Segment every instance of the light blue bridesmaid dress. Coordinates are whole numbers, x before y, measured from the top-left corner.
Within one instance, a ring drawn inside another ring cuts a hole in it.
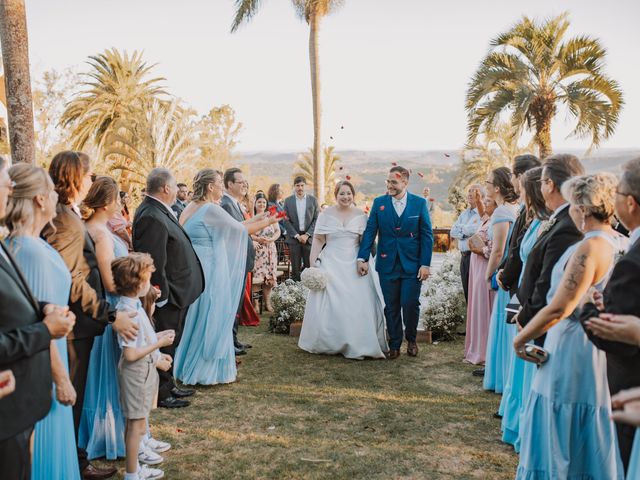
[[[509,377],[506,383],[500,407],[500,411],[503,416],[501,426],[503,433],[502,438],[503,442],[513,445],[516,451],[519,452],[519,443],[518,439],[520,418],[531,387],[531,383],[536,370],[535,364],[523,360],[516,355],[512,355]],[[538,219],[534,219],[525,233],[520,246],[520,257],[523,265],[519,280],[519,285],[521,284],[527,259],[538,238],[538,232],[542,222]]]
[[[640,478],[640,430],[636,429],[629,463],[626,478],[628,480],[635,480]]]
[[[246,241],[247,229],[218,205],[206,204],[198,209],[184,224],[184,228],[191,240],[203,268],[205,279],[205,288],[203,293],[189,308],[186,318],[183,333],[175,354],[174,365],[174,376],[186,384],[199,384],[208,385],[233,382],[236,378],[235,352],[233,342],[232,329],[239,301],[244,289],[246,249],[237,247]]]
[[[63,405],[57,402],[54,383],[52,406],[47,416],[35,425],[32,472],[32,480],[64,479],[80,480],[80,476],[76,446],[72,407]],[[59,253],[45,241],[39,238],[27,236],[20,236],[10,239],[7,243],[31,290],[39,301],[60,305],[68,305],[71,285],[71,275]],[[61,360],[68,370],[67,338],[54,340]]]
[[[92,459],[105,457],[110,460],[125,456],[125,447],[124,438],[125,420],[120,408],[118,376],[117,366],[121,353],[116,334],[109,324],[101,336],[95,337],[90,357],[83,409],[78,434],[78,442],[80,447],[86,449],[88,458]],[[122,257],[128,255],[128,247],[117,235],[111,234],[114,244],[114,258]],[[115,308],[118,301],[118,296],[107,293],[106,297],[109,304]]]
[[[549,360],[539,367],[534,379],[521,421],[520,437],[521,441],[520,461],[516,478],[520,480],[561,479],[593,479],[622,480],[624,475],[622,463],[619,456],[615,427],[610,417],[612,410],[607,378],[605,352],[597,349],[589,340],[577,318],[577,310],[551,328],[547,334],[544,347],[549,353]],[[561,281],[567,263],[579,244],[568,249],[554,266],[547,303],[551,301]],[[600,230],[586,233],[582,242],[598,236],[610,242],[616,253],[623,248],[623,240],[612,237]],[[614,259],[612,255],[611,267],[607,275],[593,287],[602,291],[614,265]]]
[[[483,382],[483,389],[502,393],[508,372],[512,341],[515,336],[515,326],[506,324],[506,314],[505,309],[510,299],[509,292],[499,288],[494,301],[488,337],[485,359],[485,372]],[[509,222],[509,228],[502,261],[508,253],[509,240],[517,214],[518,205],[503,204],[494,210],[488,232],[490,240],[492,237],[494,224]]]

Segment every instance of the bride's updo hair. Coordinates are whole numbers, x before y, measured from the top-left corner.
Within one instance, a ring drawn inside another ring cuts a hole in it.
[[[561,190],[562,194],[572,205],[584,207],[588,216],[592,216],[600,222],[607,223],[614,214],[614,205],[616,193],[616,189],[618,182],[616,177],[612,174],[604,172],[590,175],[585,175],[571,178],[562,185]]]
[[[117,183],[112,177],[106,176],[100,176],[93,182],[86,197],[83,202],[80,208],[82,217],[85,221],[90,219],[95,213],[98,208],[101,208],[111,204],[119,198],[119,188]]]
[[[205,168],[197,172],[193,180],[193,201],[203,201],[207,198],[208,188],[210,184],[214,183],[217,177],[223,177],[223,173],[218,170],[209,168]]]
[[[334,191],[334,197],[337,198],[338,194],[343,186],[347,186],[351,191],[353,196],[355,197],[355,189],[352,183],[346,180],[342,180],[344,181],[339,181],[336,185]]]

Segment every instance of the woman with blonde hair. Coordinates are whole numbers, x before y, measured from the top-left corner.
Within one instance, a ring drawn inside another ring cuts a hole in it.
[[[568,248],[553,268],[546,306],[538,312],[516,337],[513,343],[516,354],[521,358],[539,364],[521,420],[520,436],[521,442],[520,462],[517,473],[517,479],[542,478],[592,478],[623,479],[624,473],[617,447],[615,428],[611,420],[611,399],[608,387],[605,352],[598,350],[589,340],[578,319],[580,307],[593,291],[602,291],[612,271],[617,254],[625,248],[627,241],[611,228],[617,181],[613,175],[603,173],[576,177],[562,184],[562,195],[570,204],[569,214],[576,225],[584,234],[584,239]],[[526,345],[548,331],[544,345],[548,360],[541,364],[539,358],[526,351],[534,347]]]
[[[197,173],[193,181],[194,199],[181,214],[180,221],[189,237],[202,266],[205,278],[205,290],[189,308],[181,340],[176,350],[174,361],[174,375],[185,384],[201,384],[206,385],[235,382],[237,372],[233,339],[233,325],[244,286],[247,249],[238,247],[246,242],[247,233],[253,234],[268,226],[277,223],[277,217],[266,214],[256,215],[240,224],[218,205],[224,193],[223,173],[212,169],[204,169]]]
[[[71,275],[59,253],[40,237],[41,230],[55,217],[58,197],[51,180],[44,169],[20,162],[9,169],[9,176],[15,184],[7,208],[5,223],[10,232],[7,244],[34,295],[38,300],[59,305],[68,305],[71,286]],[[69,377],[67,343],[66,337],[51,341],[50,353],[53,382],[53,402],[48,415],[35,425],[32,471],[32,479],[59,478],[80,480],[73,419],[72,406],[76,399],[76,392]]]

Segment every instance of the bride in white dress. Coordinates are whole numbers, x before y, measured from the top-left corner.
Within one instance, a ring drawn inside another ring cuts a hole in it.
[[[302,349],[311,353],[330,354],[340,354],[349,359],[384,358],[387,350],[383,307],[376,289],[374,275],[360,276],[357,271],[357,255],[361,236],[366,227],[367,217],[363,212],[353,206],[355,192],[351,183],[344,181],[337,185],[335,193],[337,204],[319,215],[315,228],[310,259],[310,265],[317,265],[328,277],[326,289],[309,291],[304,319],[298,345]]]

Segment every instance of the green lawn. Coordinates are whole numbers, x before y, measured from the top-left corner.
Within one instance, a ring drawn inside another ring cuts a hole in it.
[[[243,359],[237,384],[199,388],[190,408],[177,410],[156,409],[151,416],[154,436],[173,443],[173,449],[164,456],[166,479],[431,479],[472,478],[511,479],[514,475],[517,459],[512,449],[500,442],[499,421],[491,417],[498,407],[500,396],[482,391],[480,379],[470,376],[473,367],[462,363],[463,340],[422,347],[417,360],[403,355],[396,361],[373,360],[353,361],[337,357],[311,355],[297,349],[295,338],[267,333],[265,318],[261,327],[242,329],[240,337],[255,347]],[[123,462],[117,462],[123,472]]]

